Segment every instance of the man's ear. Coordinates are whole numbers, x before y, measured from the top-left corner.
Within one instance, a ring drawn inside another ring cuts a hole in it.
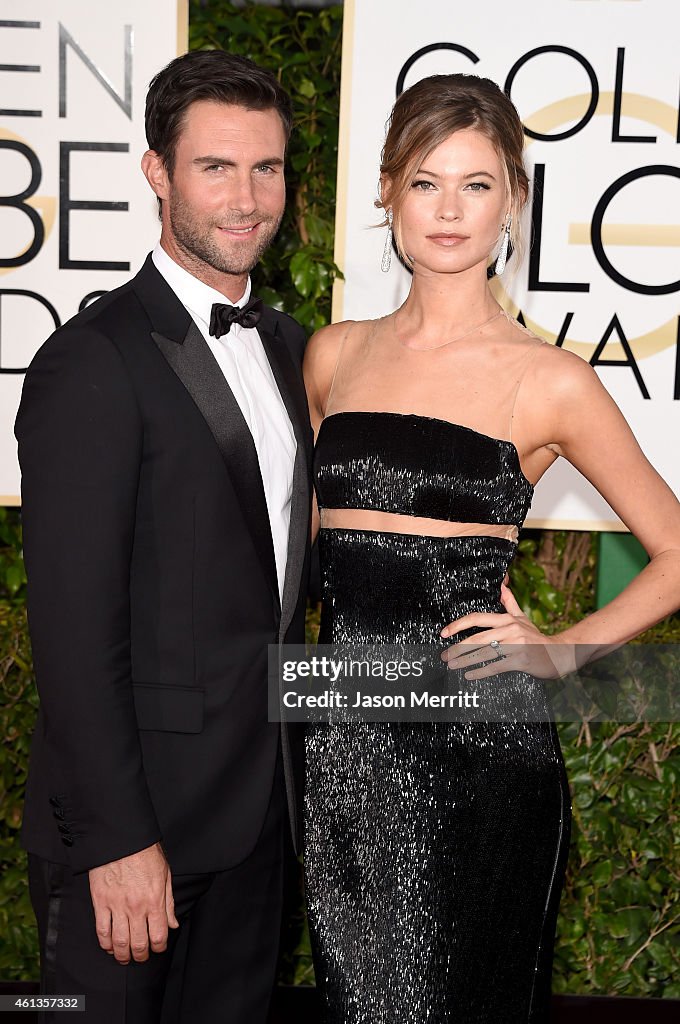
[[[169,177],[162,157],[156,152],[148,149],[144,154],[141,161],[141,167],[144,174],[152,189],[158,198],[162,200],[167,200],[169,191]]]

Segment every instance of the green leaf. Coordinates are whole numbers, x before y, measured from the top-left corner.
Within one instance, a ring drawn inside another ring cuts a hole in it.
[[[290,265],[290,274],[296,289],[302,297],[308,297],[312,292],[316,284],[316,271],[314,261],[305,250],[297,253],[292,259]]]
[[[316,95],[317,90],[313,82],[307,78],[303,78],[298,84],[298,92],[303,96],[310,99]]]
[[[258,290],[258,296],[268,305],[278,310],[285,312],[284,298],[277,292],[265,285],[260,287]]]
[[[23,568],[23,564],[16,562],[9,565],[5,572],[5,583],[11,595],[15,595],[26,581],[25,573]]]
[[[564,606],[564,596],[546,581],[539,581],[536,586],[536,593],[538,598],[543,605],[554,612],[558,612],[562,610]]]
[[[604,860],[596,864],[592,872],[592,877],[595,884],[599,886],[606,885],[611,879],[613,872],[613,866],[611,860]]]

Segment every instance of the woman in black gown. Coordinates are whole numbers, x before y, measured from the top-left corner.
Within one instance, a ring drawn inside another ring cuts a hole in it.
[[[401,256],[413,270],[411,292],[398,311],[377,321],[335,324],[317,333],[308,346],[305,371],[313,423],[318,432],[315,462],[324,599],[320,643],[433,643],[453,656],[480,648],[479,631],[485,630],[483,656],[542,641],[534,676],[557,676],[578,643],[595,653],[626,641],[675,609],[680,581],[680,517],[676,499],[642,454],[618,409],[586,362],[537,338],[500,310],[486,282],[489,264],[500,274],[527,195],[522,126],[513,105],[493,83],[473,76],[453,75],[425,79],[402,94],[393,111],[381,166],[381,202]],[[335,1024],[533,1024],[547,1020],[554,931],[569,842],[570,799],[555,725],[531,719],[531,708],[543,699],[536,677],[517,671],[512,675],[527,704],[514,722],[317,724],[308,728],[305,845],[306,893],[316,972],[326,1020]],[[537,479],[562,454],[592,481],[648,550],[651,562],[612,604],[555,637],[544,638],[521,611],[504,581]],[[467,653],[467,667],[479,663],[479,654]]]

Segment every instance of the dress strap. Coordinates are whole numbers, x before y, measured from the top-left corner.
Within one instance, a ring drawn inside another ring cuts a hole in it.
[[[346,340],[352,328],[356,323],[356,321],[350,321],[341,339],[339,346],[333,374],[328,392],[326,398],[324,416],[328,415],[331,397],[335,383],[341,359]]]
[[[519,376],[513,394],[509,422],[509,440],[512,441],[512,427],[517,399],[521,385],[531,364],[532,364],[539,349],[544,345],[548,343],[545,339],[539,339],[537,343],[530,348],[521,365],[521,372]]]

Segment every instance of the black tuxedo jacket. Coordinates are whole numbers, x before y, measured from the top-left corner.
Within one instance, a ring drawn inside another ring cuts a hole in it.
[[[240,862],[254,845],[265,816],[279,747],[282,753],[294,840],[299,848],[301,771],[300,728],[267,722],[267,645],[303,642],[309,531],[312,438],[300,368],[305,336],[296,321],[268,307],[257,326],[297,438],[287,565],[282,602],[279,598],[271,532],[256,451],[247,424],[203,336],[148,257],[139,275],[76,316],[44,343],[27,372],[16,427],[22,475],[24,550],[28,577],[28,611],[40,705],[29,770],[22,839],[27,850],[82,871],[161,841],[174,873],[220,870]]]

